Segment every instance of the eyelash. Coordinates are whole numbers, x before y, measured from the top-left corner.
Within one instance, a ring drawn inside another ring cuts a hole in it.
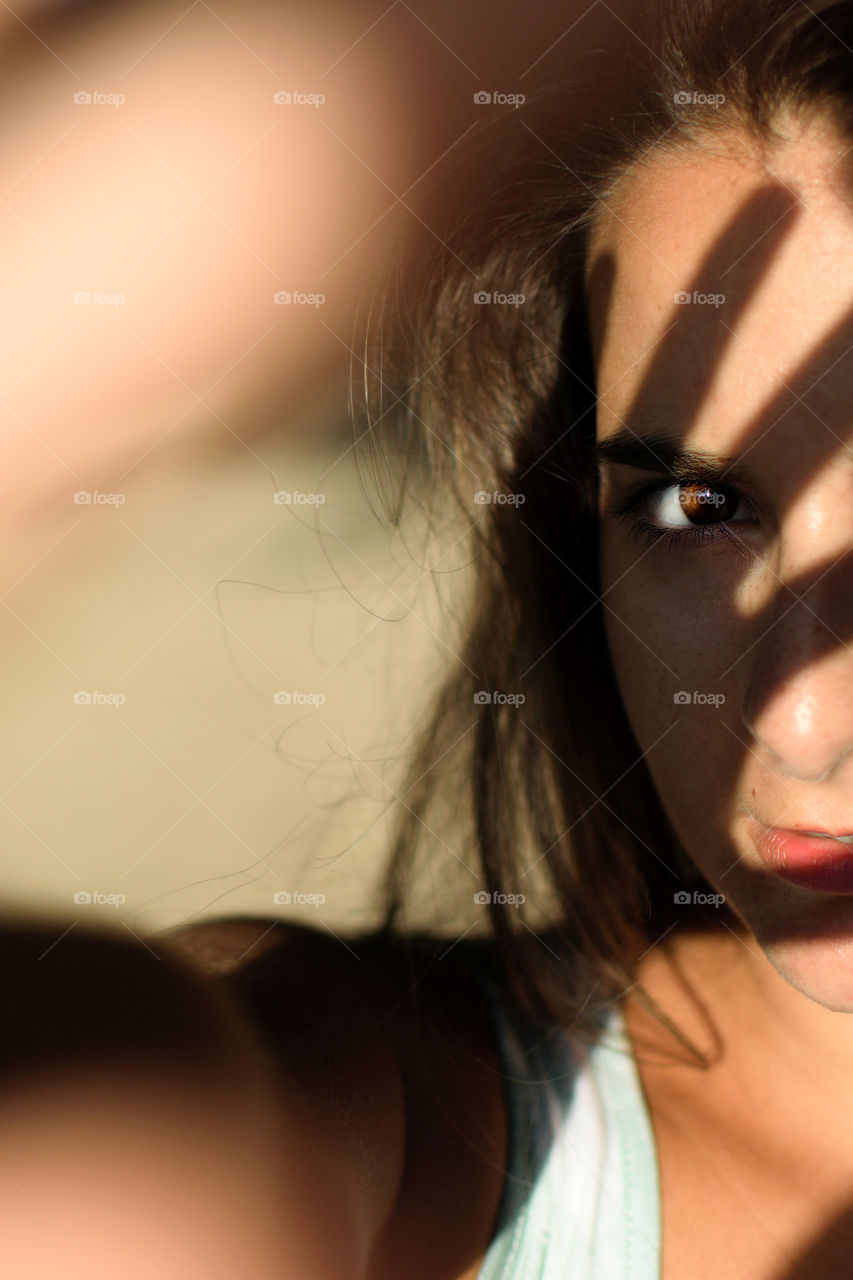
[[[750,503],[750,499],[737,488],[699,477],[688,480],[659,480],[643,484],[612,505],[610,511],[611,516],[628,522],[628,535],[635,540],[641,540],[650,546],[659,544],[669,551],[685,545],[695,545],[701,542],[719,543],[726,540],[743,554],[744,548],[741,539],[736,536],[728,525],[722,523],[716,526],[698,526],[675,530],[659,525],[641,515],[633,514],[641,501],[648,496],[657,494],[671,488],[678,488],[689,484],[724,491]]]

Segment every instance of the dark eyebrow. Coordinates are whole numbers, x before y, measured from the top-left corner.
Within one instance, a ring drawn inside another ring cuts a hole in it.
[[[681,448],[676,442],[658,431],[640,435],[624,427],[608,439],[595,445],[594,456],[599,464],[603,462],[614,463],[653,473],[669,475],[675,479],[687,483],[706,481],[748,485],[754,483],[750,473],[734,458]]]

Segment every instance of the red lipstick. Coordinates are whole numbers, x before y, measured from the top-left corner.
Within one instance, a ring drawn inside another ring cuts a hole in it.
[[[831,835],[815,836],[798,830],[769,827],[748,816],[747,823],[750,836],[762,861],[773,873],[790,882],[817,892],[841,894],[853,893],[853,844],[845,844]]]

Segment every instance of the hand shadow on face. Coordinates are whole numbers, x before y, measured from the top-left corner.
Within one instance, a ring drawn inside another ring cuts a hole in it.
[[[729,292],[714,324],[707,310],[673,304],[673,321],[656,346],[646,374],[621,419],[621,428],[643,434],[639,424],[661,419],[661,406],[673,403],[668,388],[674,361],[683,360],[680,325],[701,324],[702,341],[693,345],[697,355],[689,388],[678,400],[678,444],[689,449],[691,426],[707,401],[718,366],[738,337],[738,324],[801,216],[798,199],[788,188],[771,182],[742,204],[702,260],[692,279],[684,284],[684,292],[709,291],[738,263],[737,291]],[[813,565],[785,581],[777,577],[770,599],[750,617],[750,648],[717,676],[721,680],[750,653],[755,664],[742,711],[751,725],[800,671],[851,645],[853,638],[853,545],[849,550]],[[787,504],[791,504],[834,455],[851,454],[851,440],[837,436],[808,406],[809,392],[846,358],[853,347],[853,305],[816,346],[804,352],[793,372],[745,423],[727,452],[742,459],[789,413],[799,414],[810,431],[809,448],[797,457],[795,472],[789,478]],[[847,1208],[837,1213],[788,1266],[780,1280],[816,1280],[848,1274],[853,1246],[853,1195]],[[740,775],[755,748],[738,710],[724,775],[714,779],[722,795],[738,795]],[[599,334],[606,327],[617,271],[615,255],[604,251],[590,270],[589,287],[603,302],[598,311]],[[762,946],[811,937],[814,930],[810,913],[791,910],[782,919],[763,922]],[[736,861],[739,889],[757,903],[778,880],[772,872],[748,867]],[[672,971],[711,1029],[710,1044],[723,1051],[709,1008],[676,961]],[[853,723],[849,724],[849,740],[823,779],[850,765]],[[797,626],[797,643],[774,644],[775,629]],[[667,662],[659,659],[669,675],[679,678]],[[847,796],[847,812],[853,813],[853,794]],[[611,608],[603,589],[602,608]],[[745,547],[744,563],[755,553]],[[702,714],[723,714],[705,707]]]
[[[672,403],[668,388],[674,361],[683,361],[683,325],[701,324],[701,342],[693,343],[697,362],[691,370],[690,390],[679,395],[677,444],[689,449],[691,427],[709,395],[717,367],[738,338],[737,325],[802,214],[795,194],[787,187],[772,181],[744,201],[705,255],[684,292],[701,292],[723,280],[736,263],[739,268],[737,283],[712,323],[710,308],[673,305],[674,319],[656,346],[646,374],[621,419],[621,428],[642,435],[638,423],[661,419],[661,405]],[[748,687],[746,712],[752,725],[798,672],[849,645],[853,637],[853,547],[784,581],[778,577],[771,598],[751,616],[750,634],[756,638],[738,661],[764,642],[769,652],[760,655]],[[797,459],[796,474],[790,477],[789,506],[833,455],[851,447],[802,404],[811,389],[841,363],[853,345],[853,305],[815,347],[805,352],[793,373],[742,427],[728,456],[746,457],[768,432],[792,410],[801,414],[814,426],[807,453]],[[721,795],[737,795],[740,774],[753,747],[741,718],[735,728],[728,724],[732,747],[724,775],[715,780]],[[600,254],[590,271],[589,291],[596,290],[602,300],[598,314],[599,331],[605,328],[618,264],[609,250]],[[809,920],[793,910],[780,925],[769,924],[763,935],[764,943],[809,936]],[[739,860],[734,864],[741,886],[746,886],[752,901],[759,901],[768,884],[779,882],[773,873],[747,867]],[[796,620],[798,643],[777,644],[772,640],[777,628],[791,627]],[[668,662],[658,658],[670,676],[680,679]],[[601,594],[602,608],[612,611],[605,589]],[[755,553],[745,546],[744,562]],[[725,713],[702,707],[705,715]],[[718,673],[720,680],[738,663]]]

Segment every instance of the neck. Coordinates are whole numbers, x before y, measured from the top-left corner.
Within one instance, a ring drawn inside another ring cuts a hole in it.
[[[708,1063],[708,1070],[644,1008],[638,988],[627,996],[625,1012],[638,1061],[644,1058],[658,1069],[704,1089],[713,1081],[725,1106],[753,1095],[772,1103],[785,1115],[795,1112],[809,1124],[826,1123],[853,1136],[853,1102],[849,1091],[853,1071],[853,1015],[829,1010],[805,996],[777,973],[750,932],[736,935],[724,928],[713,934],[674,932],[640,962],[638,981]]]

